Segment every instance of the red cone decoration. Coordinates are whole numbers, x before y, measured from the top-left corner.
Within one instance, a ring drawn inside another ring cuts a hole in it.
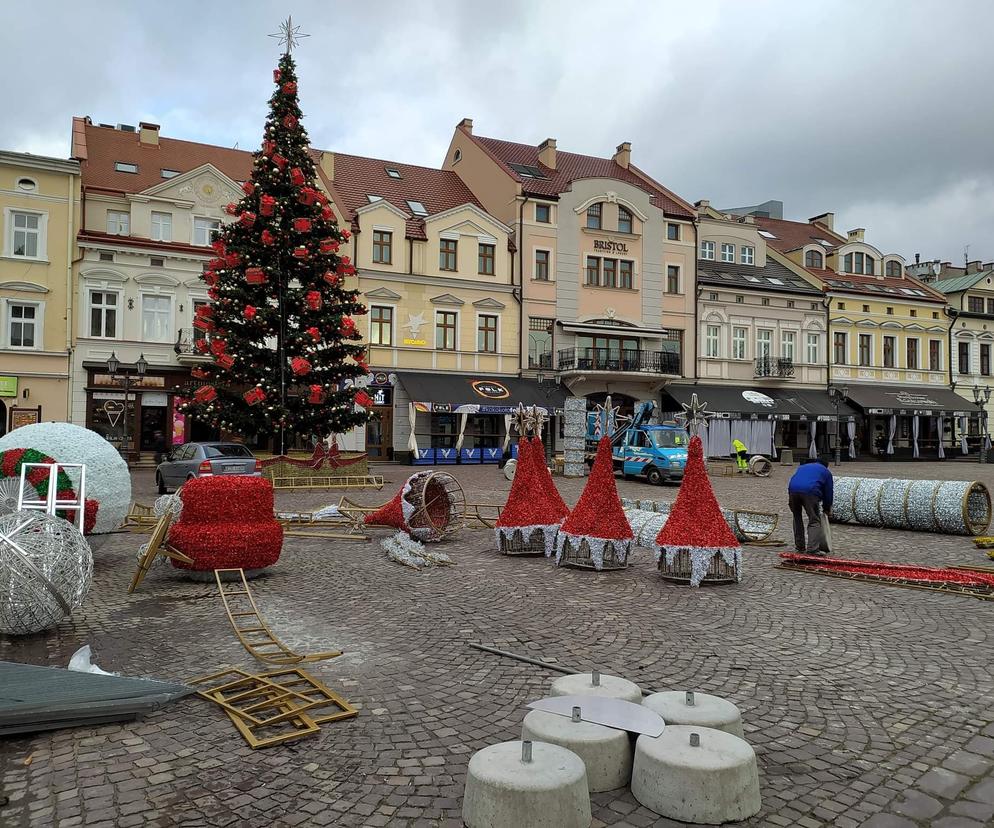
[[[594,568],[599,571],[603,568],[606,553],[611,546],[616,564],[625,565],[632,546],[633,533],[626,517],[616,488],[610,438],[606,436],[599,441],[594,464],[579,501],[562,526],[557,541],[557,565],[561,563],[567,541],[574,550],[580,550],[585,540]]]
[[[699,586],[714,558],[718,554],[740,574],[741,547],[726,521],[716,500],[704,463],[702,441],[695,435],[690,442],[685,473],[676,501],[665,524],[657,536],[657,560],[664,554],[669,565],[679,551],[688,551],[691,559],[691,586]]]
[[[367,514],[364,520],[365,524],[391,527],[405,532],[409,531],[403,512],[402,503],[402,488],[389,502],[374,512]]]
[[[518,442],[519,450],[515,474],[506,504],[496,524],[495,533],[499,551],[511,554],[544,554],[551,557],[560,525],[568,514],[568,509],[559,494],[545,464],[544,446],[539,438],[522,437]],[[532,536],[539,531],[542,537],[541,546]]]

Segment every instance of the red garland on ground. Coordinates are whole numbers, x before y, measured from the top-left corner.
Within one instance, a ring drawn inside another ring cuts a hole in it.
[[[616,540],[631,540],[634,536],[618,495],[614,473],[610,438],[606,436],[599,441],[594,465],[578,502],[563,524],[560,531],[569,535]]]
[[[781,553],[780,557],[789,564],[816,571],[843,573],[896,581],[911,581],[927,584],[941,584],[945,583],[961,585],[994,588],[994,573],[989,573],[872,561],[851,560],[790,553]]]
[[[168,537],[170,545],[194,559],[192,566],[174,560],[173,565],[178,568],[205,571],[221,568],[259,569],[276,563],[280,555],[283,539],[283,529],[274,516],[274,498],[272,486],[267,479],[244,476],[215,476],[189,480],[180,491],[183,507],[179,520],[171,527]]]

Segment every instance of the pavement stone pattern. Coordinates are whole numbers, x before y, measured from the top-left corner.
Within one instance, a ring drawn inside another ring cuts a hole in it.
[[[466,767],[471,753],[493,742],[518,738],[526,702],[543,697],[556,673],[468,647],[478,642],[579,670],[599,669],[636,680],[645,689],[695,689],[731,699],[742,711],[746,735],[758,753],[764,810],[743,825],[884,828],[980,826],[994,824],[994,730],[991,621],[994,605],[974,598],[874,585],[776,569],[778,547],[747,546],[742,584],[694,590],[661,581],[647,550],[638,550],[626,571],[601,573],[555,568],[549,560],[498,556],[491,530],[464,530],[444,547],[458,565],[419,572],[388,562],[376,538],[370,543],[288,538],[280,562],[252,585],[262,612],[279,636],[302,652],[341,647],[346,655],[307,668],[362,709],[358,718],[322,727],[320,734],[278,747],[251,751],[219,708],[194,697],[176,702],[136,722],[46,733],[0,741],[0,825],[115,828],[183,826],[459,826]],[[0,659],[63,667],[77,647],[91,643],[97,665],[126,675],[182,680],[230,665],[261,669],[236,642],[212,585],[187,581],[169,569],[154,569],[134,596],[126,593],[141,535],[118,534],[94,539],[94,585],[74,619],[44,634],[0,641]],[[836,525],[836,552],[858,558],[931,564],[987,563],[967,538]],[[791,537],[785,490],[790,469],[777,466],[771,478],[713,477],[722,506],[777,511],[782,519],[775,538]],[[994,490],[994,466],[949,462],[844,464],[843,474],[981,480]],[[625,789],[593,795],[594,826],[678,826],[642,808]],[[460,480],[471,502],[502,503],[510,486],[495,466],[445,468]],[[387,464],[385,490],[349,493],[354,499],[375,505],[387,501],[413,469]],[[280,494],[279,507],[303,510],[338,501],[339,493]],[[674,499],[677,489],[618,479],[621,495]],[[135,474],[135,498],[150,504],[155,497],[150,474]],[[567,502],[576,503],[583,480],[556,479]]]

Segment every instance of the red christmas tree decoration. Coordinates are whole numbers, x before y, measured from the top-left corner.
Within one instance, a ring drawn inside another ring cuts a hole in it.
[[[247,195],[251,195],[255,188],[255,184],[250,179],[242,184],[242,189]]]
[[[518,443],[517,465],[508,498],[494,529],[499,551],[511,554],[544,554],[550,557],[555,547],[556,537],[562,523],[568,515],[568,510],[553,482],[545,464],[545,450],[540,438],[521,437]]]
[[[714,494],[705,466],[701,438],[695,435],[690,441],[684,477],[675,504],[656,539],[656,556],[658,561],[664,555],[666,564],[672,564],[677,554],[685,551],[689,553],[691,564],[690,584],[695,587],[700,584],[716,556],[720,556],[740,577],[741,547],[725,520]]]
[[[246,392],[243,396],[246,403],[251,406],[257,405],[266,399],[266,395],[261,388],[257,387]]]
[[[320,242],[320,252],[325,253],[336,252],[339,248],[339,243],[332,239],[325,239]]]
[[[368,408],[374,404],[374,400],[364,391],[358,391],[354,399],[355,403],[364,408]]]
[[[306,359],[302,357],[296,357],[291,360],[291,368],[293,373],[298,376],[302,376],[305,375],[311,371],[311,363]]]
[[[251,228],[254,224],[256,219],[256,213],[249,211],[245,211],[240,214],[239,218],[239,222],[242,226]]]
[[[331,207],[327,206],[322,208],[321,214],[321,218],[326,221],[331,221],[335,219],[334,213]]]
[[[273,163],[278,169],[282,171],[286,167],[287,163],[287,159],[279,153],[274,153],[271,159]]]
[[[257,315],[257,310],[254,306],[248,305],[244,307],[243,312],[243,317],[249,320],[253,319]]]
[[[245,274],[246,283],[257,285],[265,283],[267,279],[265,272],[261,267],[251,267],[246,269]]]
[[[194,393],[193,397],[196,402],[201,403],[208,403],[216,399],[217,395],[216,389],[212,386],[206,385],[197,389]]]
[[[300,168],[295,167],[290,170],[290,174],[291,182],[296,186],[301,186],[304,184],[305,180],[304,174]]]
[[[225,353],[227,346],[225,339],[215,338],[210,341],[210,349],[213,354],[218,355]]]
[[[309,387],[309,393],[308,402],[312,404],[319,404],[323,402],[324,398],[323,390],[321,385],[314,384]]]
[[[333,286],[337,286],[341,282],[340,276],[336,273],[330,272],[326,272],[323,276],[324,281]]]
[[[291,114],[284,117],[283,122],[284,127],[289,130],[295,130],[299,122],[297,118]]]
[[[277,68],[273,70],[273,79],[274,83],[279,83],[282,77],[282,73],[281,69]]]
[[[231,368],[234,363],[233,357],[228,354],[223,354],[218,356],[215,361],[218,366],[226,370]]]
[[[270,246],[274,244],[275,238],[269,230],[263,230],[260,237],[260,241],[265,245]]]
[[[306,259],[308,256],[308,248],[305,246],[298,246],[293,249],[293,256],[298,259]]]
[[[390,501],[375,511],[366,515],[364,521],[366,525],[373,525],[390,527],[406,532],[410,532],[404,517],[402,502],[402,488]]]
[[[319,310],[323,305],[323,300],[320,292],[315,290],[307,292],[306,297],[306,301],[307,305],[310,310]]]
[[[227,214],[233,216],[237,214],[238,210],[238,205],[232,202],[227,204],[224,209]]]
[[[312,225],[311,220],[307,218],[298,218],[294,220],[293,226],[295,231],[299,233],[307,233],[311,231]]]
[[[276,202],[275,198],[269,195],[264,195],[260,197],[260,204],[259,213],[264,216],[269,216],[273,215]]]
[[[320,341],[321,337],[320,330],[316,327],[311,327],[307,329],[307,332],[312,338],[315,342]]]
[[[297,86],[296,82],[290,81],[282,85],[281,90],[285,95],[295,95],[297,91]]]
[[[197,328],[206,332],[213,331],[214,325],[207,317],[197,316],[193,321],[193,327]]]

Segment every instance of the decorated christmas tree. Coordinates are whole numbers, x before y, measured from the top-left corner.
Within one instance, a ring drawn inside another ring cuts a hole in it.
[[[207,334],[196,346],[213,360],[191,373],[203,383],[192,390],[183,412],[230,432],[245,435],[274,435],[281,454],[293,435],[322,439],[365,423],[369,415],[354,404],[369,401],[353,382],[368,372],[354,316],[366,313],[356,290],[346,288],[345,279],[356,271],[347,256],[339,256],[339,248],[350,234],[339,227],[328,198],[315,185],[315,166],[301,120],[295,66],[289,51],[294,39],[287,37],[287,49],[273,74],[275,84],[261,148],[256,154],[251,178],[243,184],[244,197],[225,208],[232,217],[212,245],[216,254],[203,274],[212,303],[199,308],[194,325]]]

